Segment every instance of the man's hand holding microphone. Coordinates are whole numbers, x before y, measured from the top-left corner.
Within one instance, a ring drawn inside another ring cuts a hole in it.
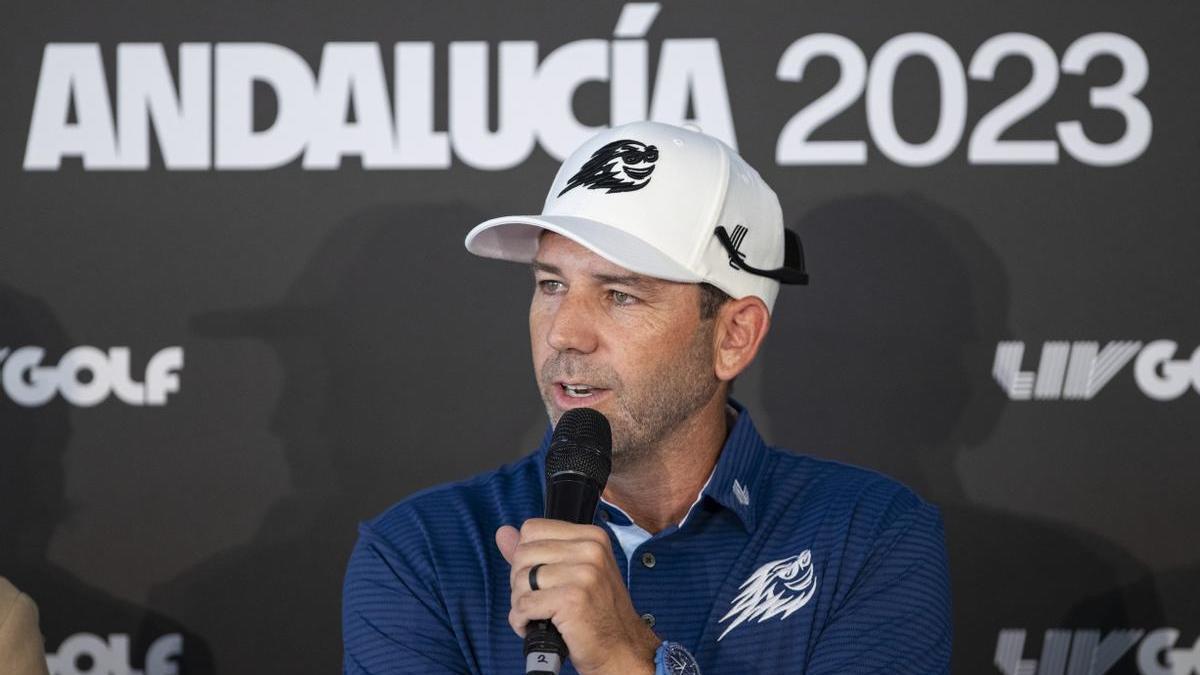
[[[499,550],[511,566],[510,585],[512,590],[509,622],[516,633],[525,639],[526,673],[557,673],[568,654],[576,670],[585,675],[631,675],[655,672],[654,657],[661,640],[636,612],[615,561],[607,532],[591,523],[611,468],[611,433],[605,416],[586,407],[566,411],[556,426],[546,461],[546,518],[528,519],[519,529],[505,525],[494,535]]]

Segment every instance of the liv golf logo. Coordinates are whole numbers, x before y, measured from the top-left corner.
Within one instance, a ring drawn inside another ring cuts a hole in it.
[[[1043,343],[1036,370],[1022,370],[1026,343],[1018,341],[1000,342],[997,347],[992,371],[995,379],[1011,400],[1091,400],[1132,360],[1136,384],[1146,396],[1163,402],[1177,399],[1191,389],[1200,392],[1200,346],[1189,357],[1179,355],[1179,344],[1171,340],[1157,340],[1149,343],[1138,341],[1112,341],[1101,347],[1100,343],[1091,341],[1051,341]]]
[[[142,660],[144,667],[140,670],[131,667],[131,636],[127,634],[109,634],[107,638],[89,633],[77,633],[64,640],[56,653],[47,654],[47,664],[50,675],[175,675],[179,674],[178,659],[182,654],[183,640],[179,633],[165,634],[156,639],[149,647]]]
[[[994,660],[996,669],[1005,675],[1074,675],[1078,674],[1103,675],[1114,671],[1120,662],[1131,656],[1136,662],[1138,675],[1194,675],[1200,672],[1200,637],[1192,643],[1180,642],[1181,633],[1177,628],[1164,627],[1149,631],[1139,628],[1113,630],[1106,633],[1093,629],[1054,628],[1045,631],[1040,659],[1025,658],[1026,629],[1013,628],[1000,630]]]
[[[93,346],[78,346],[66,352],[56,365],[43,365],[45,349],[34,346],[25,346],[15,349],[0,346],[0,391],[17,404],[28,407],[47,405],[58,393],[71,404],[84,407],[97,405],[113,394],[127,404],[138,406],[165,406],[168,394],[179,392],[179,371],[183,365],[183,348],[175,346],[160,350],[148,360],[142,382],[136,381],[131,374],[130,351],[129,347],[111,347],[107,353]]]

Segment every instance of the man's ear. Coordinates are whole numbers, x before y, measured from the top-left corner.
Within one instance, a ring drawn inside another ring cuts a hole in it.
[[[760,297],[750,296],[745,298],[729,300],[721,306],[714,320],[716,324],[714,330],[715,350],[714,359],[715,375],[722,381],[731,381],[751,363],[764,339],[770,324],[770,313]]]

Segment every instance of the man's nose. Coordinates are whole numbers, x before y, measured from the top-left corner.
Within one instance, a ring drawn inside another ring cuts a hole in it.
[[[558,304],[551,321],[551,325],[547,337],[547,343],[558,352],[575,351],[582,353],[590,353],[596,349],[598,341],[595,329],[594,310],[584,298],[568,291]]]

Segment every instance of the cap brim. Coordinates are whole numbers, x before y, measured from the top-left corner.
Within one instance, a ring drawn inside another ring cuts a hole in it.
[[[636,273],[671,281],[697,283],[704,280],[698,275],[662,253],[653,245],[621,229],[590,219],[575,216],[555,215],[522,215],[494,218],[477,225],[467,235],[465,245],[468,251],[479,256],[526,263],[533,261],[538,249],[538,238],[543,230],[555,232],[572,240],[614,263]]]

